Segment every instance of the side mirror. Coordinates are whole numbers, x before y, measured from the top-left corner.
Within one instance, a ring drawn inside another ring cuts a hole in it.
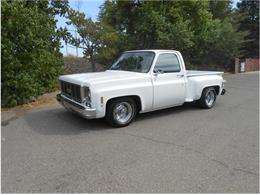
[[[153,71],[155,76],[158,76],[158,74],[163,74],[165,72],[163,70],[155,68]]]

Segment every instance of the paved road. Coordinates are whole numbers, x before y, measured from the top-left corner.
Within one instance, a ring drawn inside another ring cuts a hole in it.
[[[7,121],[8,113],[2,113],[2,163],[2,193],[29,193],[33,192],[44,193],[71,193],[94,192],[98,193],[113,192],[118,193],[122,192],[133,193],[161,192],[182,193],[186,192],[221,193],[250,193],[259,191],[259,130],[258,126],[259,108],[259,85],[258,74],[254,73],[234,75],[227,76],[227,95],[219,97],[213,110],[200,110],[193,105],[189,105],[141,115],[129,127],[118,129],[109,128],[102,120],[87,121],[67,112],[58,105],[36,110],[18,117],[12,116]]]

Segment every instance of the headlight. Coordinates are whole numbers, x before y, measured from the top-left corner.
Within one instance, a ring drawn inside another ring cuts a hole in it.
[[[84,95],[83,102],[87,105],[85,106],[90,106],[91,99],[91,95],[89,87],[84,87],[83,90],[84,88],[83,92],[84,90]]]

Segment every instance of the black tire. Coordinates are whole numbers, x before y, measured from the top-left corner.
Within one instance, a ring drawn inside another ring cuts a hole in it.
[[[123,98],[118,98],[114,99],[109,102],[108,103],[106,110],[106,120],[111,126],[116,127],[124,127],[129,125],[133,120],[136,115],[137,109],[135,101],[131,98],[127,97],[121,97]],[[127,109],[125,119],[123,116],[122,119],[117,117],[118,116],[123,113],[117,113],[121,111],[124,111],[122,117],[125,113],[124,114],[125,110],[122,109]],[[130,113],[130,115],[127,114]]]
[[[204,109],[209,109],[213,107],[215,103],[216,99],[216,92],[214,88],[215,87],[207,87],[209,88],[205,88],[202,93],[201,97],[198,101],[199,106]],[[210,100],[209,98],[210,95]]]

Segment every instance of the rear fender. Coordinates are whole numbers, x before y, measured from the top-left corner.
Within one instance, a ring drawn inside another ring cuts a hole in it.
[[[217,93],[217,95],[220,93],[223,80],[222,76],[216,75],[209,75],[211,76],[206,75],[208,76],[204,76],[192,77],[188,78],[187,91],[186,90],[187,98],[189,99],[196,100],[200,99],[202,92],[205,88],[210,87],[214,87]]]

